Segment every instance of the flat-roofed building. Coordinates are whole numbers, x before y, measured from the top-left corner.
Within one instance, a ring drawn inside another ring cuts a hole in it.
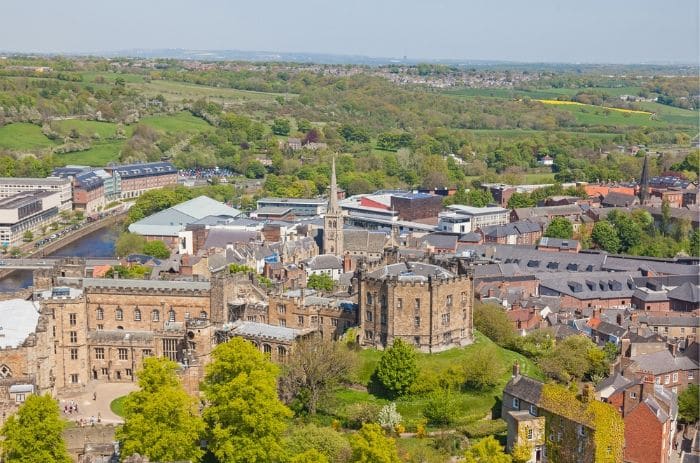
[[[308,199],[300,198],[287,198],[270,197],[266,198],[262,198],[257,201],[257,209],[270,208],[291,208],[290,214],[296,217],[313,216],[323,215],[327,209],[327,200],[323,198],[312,198]]]
[[[41,190],[54,192],[58,192],[60,200],[59,210],[72,210],[72,186],[69,178],[51,177],[46,178],[0,178],[0,198],[7,198],[15,195],[19,193],[36,191]]]
[[[178,175],[177,170],[170,162],[153,162],[149,163],[144,163],[106,167],[104,170],[113,176],[119,176],[120,199],[139,197],[143,192],[164,187],[170,185],[176,185]]]
[[[468,233],[488,226],[503,225],[509,223],[509,210],[499,207],[476,207],[461,205],[452,205],[448,207],[449,211],[440,213],[438,221],[438,230],[456,233]]]
[[[61,191],[54,191],[37,190],[24,192],[0,199],[0,245],[7,247],[20,245],[25,233],[29,232],[33,234],[46,225],[57,219],[61,204]]]

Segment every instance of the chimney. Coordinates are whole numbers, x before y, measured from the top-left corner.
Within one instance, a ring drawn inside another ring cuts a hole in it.
[[[668,343],[668,346],[669,350],[674,357],[676,357],[678,353],[678,342],[676,341],[672,341]]]
[[[519,377],[520,375],[520,365],[518,361],[516,361],[513,365],[512,376],[515,377]]]
[[[616,319],[618,325],[621,326],[622,326],[622,321],[623,319],[622,314],[617,314]]]
[[[593,387],[591,383],[586,383],[583,385],[581,399],[583,403],[589,403],[594,401],[595,399],[595,393]]]

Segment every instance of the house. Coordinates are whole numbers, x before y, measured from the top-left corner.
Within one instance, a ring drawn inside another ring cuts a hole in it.
[[[326,275],[332,278],[335,282],[343,271],[343,265],[342,258],[332,254],[321,254],[300,262],[301,268],[307,273],[307,277],[314,275]]]
[[[435,233],[431,233],[423,236],[420,240],[419,248],[424,248],[433,253],[455,253],[459,236],[453,235]]]
[[[700,326],[700,318],[695,314],[669,313],[652,313],[640,315],[637,319],[638,326],[646,328],[653,332],[670,339],[674,339],[683,340],[689,343],[698,339],[698,330]]]
[[[554,162],[554,158],[550,157],[549,155],[545,155],[538,160],[537,163],[542,166],[553,166]]]
[[[609,192],[601,201],[601,206],[606,207],[628,207],[640,204],[639,203],[639,199],[637,196],[616,192]]]
[[[579,206],[575,204],[568,204],[566,205],[539,207],[514,208],[510,213],[510,222],[527,220],[534,221],[533,219],[544,219],[548,221],[556,217],[564,217],[568,218],[573,222],[578,221],[583,213],[583,209]]]
[[[669,302],[670,310],[678,312],[695,312],[700,313],[700,285],[690,282],[686,282],[669,291],[667,295]]]
[[[508,223],[504,225],[497,225],[481,227],[480,231],[483,236],[484,243],[494,243],[516,245],[533,245],[539,240],[542,234],[542,230],[539,224],[527,221],[521,221]]]
[[[634,357],[630,357],[631,363],[623,368],[622,374],[626,377],[635,377],[643,381],[660,385],[670,390],[674,393],[680,393],[690,384],[698,384],[698,362],[685,355],[674,353],[668,350],[638,355]]]

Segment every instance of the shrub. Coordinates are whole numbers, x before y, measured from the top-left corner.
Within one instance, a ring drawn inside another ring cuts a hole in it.
[[[364,423],[371,423],[376,420],[380,410],[380,406],[378,404],[370,403],[354,403],[347,408],[347,426],[354,429],[360,429]]]
[[[459,428],[459,431],[470,438],[482,438],[491,435],[495,435],[507,432],[507,423],[502,419],[497,419],[495,420],[480,420],[464,425]]]
[[[423,414],[427,419],[430,424],[437,425],[446,425],[451,423],[456,406],[456,401],[450,390],[445,390],[432,393],[429,398],[423,410]]]
[[[416,355],[415,349],[410,345],[399,339],[395,339],[393,346],[383,353],[375,372],[377,378],[387,391],[394,395],[401,395],[407,392],[414,382],[418,374]]]
[[[402,416],[397,412],[396,407],[396,403],[392,402],[392,403],[385,405],[380,411],[377,418],[378,423],[385,429],[389,430],[393,430],[397,428],[400,424],[402,420]]]

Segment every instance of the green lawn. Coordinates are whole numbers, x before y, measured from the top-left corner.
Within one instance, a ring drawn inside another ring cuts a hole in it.
[[[25,123],[14,123],[0,127],[0,148],[4,148],[17,151],[34,151],[50,147],[56,144],[43,135],[41,127],[33,124]]]
[[[108,141],[93,142],[92,146],[89,150],[56,155],[54,156],[60,160],[63,165],[88,165],[94,167],[101,167],[105,166],[111,162],[118,162],[121,148],[125,140],[110,140]]]
[[[73,119],[75,120],[68,120],[54,121],[50,124],[54,130],[63,135],[67,135],[74,129],[82,136],[91,137],[95,134],[99,134],[100,138],[108,138],[114,135],[116,130],[117,125],[115,123],[83,120]]]
[[[482,352],[479,348],[491,345],[495,346],[497,354],[494,360],[504,371],[499,384],[494,390],[482,392],[465,390],[455,392],[456,406],[454,413],[456,418],[453,426],[483,419],[500,400],[503,388],[511,376],[511,367],[516,360],[520,362],[523,374],[543,379],[543,375],[531,361],[517,353],[500,348],[487,338],[477,332],[475,336],[475,344],[462,348],[457,348],[434,354],[418,354],[418,366],[420,371],[438,373],[458,365],[470,356]],[[355,388],[341,388],[335,393],[330,401],[321,408],[321,413],[334,416],[342,420],[348,417],[349,408],[354,404],[361,403],[375,404],[379,407],[390,402],[387,398],[376,396],[369,392]],[[404,419],[404,423],[410,431],[423,417],[423,410],[428,400],[427,396],[413,395],[396,399],[397,409]],[[355,380],[362,385],[367,386],[381,356],[382,352],[372,349],[365,349],[358,352],[359,365]]]
[[[124,402],[127,396],[122,396],[113,400],[110,404],[110,408],[113,413],[121,417],[123,417],[124,413]]]
[[[150,116],[142,118],[139,123],[144,124],[165,132],[178,133],[189,133],[200,132],[204,130],[210,130],[211,126],[204,120],[194,116],[188,112],[185,111],[170,115],[164,115]]]
[[[130,83],[129,86],[137,89],[147,95],[155,96],[160,94],[170,101],[181,101],[184,99],[195,99],[206,98],[220,102],[239,102],[249,100],[274,102],[275,98],[279,96],[286,98],[293,98],[298,95],[292,94],[270,93],[241,90],[229,88],[221,88],[180,82],[161,80],[154,80],[148,83]]]

